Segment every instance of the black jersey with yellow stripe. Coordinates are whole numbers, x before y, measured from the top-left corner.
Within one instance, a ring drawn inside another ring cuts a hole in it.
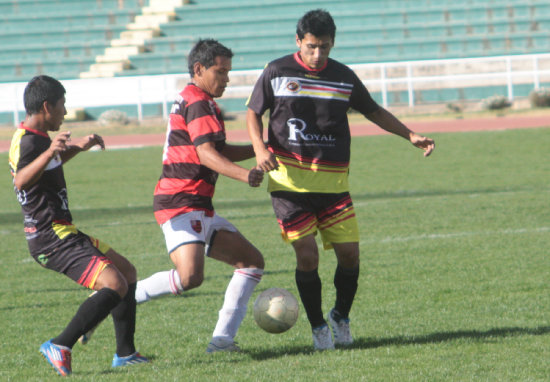
[[[318,70],[312,70],[303,63],[298,53],[279,58],[268,64],[258,80],[248,101],[248,107],[260,116],[270,109],[270,117],[268,131],[268,147],[276,156],[279,166],[278,170],[269,172],[269,191],[281,191],[339,193],[349,191],[348,178],[351,139],[347,114],[350,107],[365,115],[376,111],[379,107],[355,73],[349,67],[329,58],[326,65]]]
[[[72,218],[69,210],[67,193],[61,158],[57,155],[48,164],[39,180],[25,190],[18,190],[14,187],[24,218],[24,230],[31,254],[35,256],[47,254],[60,245],[60,241],[78,232],[72,223]],[[51,140],[46,133],[28,128],[22,123],[13,136],[9,153],[9,164],[12,175],[15,179],[17,172],[28,165],[49,148]]]

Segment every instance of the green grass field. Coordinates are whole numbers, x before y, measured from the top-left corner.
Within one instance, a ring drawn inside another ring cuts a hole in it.
[[[313,353],[309,326],[303,309],[295,328],[276,336],[261,331],[248,313],[237,337],[244,353],[205,355],[206,350],[232,269],[208,260],[204,285],[180,298],[169,297],[138,306],[136,342],[141,353],[151,358],[153,363],[115,371],[109,367],[114,351],[114,334],[110,317],[103,323],[87,346],[76,344],[73,353],[73,380],[102,381],[548,381],[550,374],[550,215],[549,156],[550,128],[507,131],[433,135],[438,146],[430,159],[401,139],[390,136],[354,138],[351,174],[351,188],[360,225],[362,258],[360,286],[351,316],[355,343],[350,349]],[[42,342],[56,336],[89,293],[60,275],[42,269],[29,256],[23,234],[19,207],[14,196],[5,153],[0,155],[5,171],[0,177],[0,309],[3,326],[1,332],[0,379],[10,381],[54,380],[58,377],[37,351]],[[160,171],[161,148],[82,153],[65,166],[71,208],[77,227],[111,244],[135,263],[142,278],[171,266],[160,230],[152,218],[152,192]],[[265,255],[267,273],[252,298],[267,287],[284,287],[297,295],[294,280],[295,259],[291,248],[281,241],[265,187],[255,190],[231,180],[220,178],[214,203],[219,213],[232,221]],[[332,252],[322,252],[321,267],[325,313],[332,307],[334,296],[332,281],[335,262]]]

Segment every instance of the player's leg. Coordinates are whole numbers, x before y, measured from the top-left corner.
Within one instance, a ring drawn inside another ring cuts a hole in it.
[[[214,231],[208,249],[208,256],[212,258],[230,265],[235,268],[233,275],[226,289],[223,306],[219,312],[218,320],[213,333],[213,337],[207,348],[208,353],[219,351],[239,351],[235,344],[234,339],[246,313],[249,300],[256,286],[259,282],[263,274],[264,260],[259,250],[254,247],[251,243],[226,220],[216,216],[218,230]]]
[[[336,290],[336,299],[333,313],[339,318],[348,318],[358,286],[359,270],[359,243],[354,242],[350,243],[332,243],[338,260],[338,265],[335,272],[334,279],[334,283]]]
[[[318,223],[313,207],[309,204],[313,199],[309,194],[305,196],[299,193],[289,192],[273,192],[271,196],[274,211],[278,221],[283,239],[292,244],[296,257],[297,265],[295,273],[295,278],[299,294],[303,305],[312,328],[320,327],[326,324],[322,314],[321,299],[322,284],[318,274],[319,256],[318,248],[315,237]]]
[[[349,314],[358,288],[359,268],[359,247],[358,243],[333,243],[334,248],[338,259],[338,265],[335,271],[334,279],[334,283],[336,290],[336,299],[334,307],[329,313],[327,319],[332,329],[335,344],[340,345],[350,345],[354,342],[351,334]]]
[[[319,350],[334,349],[331,335],[322,313],[322,283],[318,273],[319,254],[315,236],[317,232],[318,220],[316,214],[315,198],[313,194],[303,194],[291,192],[273,192],[271,196],[274,211],[280,226],[283,239],[291,243],[295,252],[297,264],[295,275],[295,279],[298,291],[312,329],[312,335],[315,349]],[[324,198],[316,198],[321,200]]]
[[[108,245],[101,241],[93,237],[89,236],[92,245],[111,261],[116,268],[124,277],[128,286],[128,291],[121,302],[117,307],[114,317],[122,316],[124,330],[116,331],[118,336],[133,338],[133,334],[135,329],[135,307],[132,307],[135,293],[136,281],[136,270],[132,263],[126,258],[119,254]],[[78,340],[83,344],[87,344],[96,328],[92,328],[91,330],[81,336]],[[115,318],[115,329],[118,325],[119,321]],[[121,350],[123,354],[128,352],[123,349],[118,349],[117,352]],[[125,321],[129,321],[127,325]],[[123,335],[120,333],[127,333]]]
[[[199,287],[204,280],[204,266],[205,262],[204,258],[205,246],[201,243],[191,243],[180,246],[170,253],[170,257],[174,264],[179,278],[182,291],[190,290]]]
[[[127,283],[127,292],[118,305],[111,310],[115,331],[117,349],[113,359],[112,367],[124,366],[139,363],[148,362],[148,360],[137,352],[135,346],[134,339],[136,323],[136,302],[135,298],[136,282],[136,269],[127,259],[115,251],[111,247],[105,252],[105,256],[109,258]]]
[[[50,254],[45,265],[48,269],[63,273],[81,285],[92,289],[97,288],[98,292],[88,298],[81,304],[76,313],[68,324],[60,334],[41,346],[40,351],[61,376],[71,374],[71,350],[78,338],[102,321],[121,300],[121,295],[126,293],[127,285],[123,279],[112,283],[98,282],[102,273],[114,275],[118,272],[109,259],[105,257],[91,245],[90,241],[83,235],[79,235]]]
[[[322,284],[318,273],[319,259],[318,249],[314,234],[310,234],[292,242],[292,245],[296,255],[297,267],[295,273],[295,279],[301,300],[312,328],[320,327],[327,324],[323,317],[322,306]]]
[[[336,290],[336,299],[334,307],[329,313],[327,319],[331,326],[334,336],[334,343],[347,346],[353,342],[349,326],[349,314],[358,287],[359,267],[359,241],[358,227],[352,202],[348,193],[331,196],[332,200],[321,217],[319,227],[325,249],[334,248],[338,263],[334,277],[334,283]]]
[[[334,345],[328,325],[323,316],[322,305],[322,283],[318,273],[319,257],[317,244],[314,235],[310,234],[295,241],[292,244],[296,254],[297,262],[297,268],[295,274],[295,278],[300,297],[312,329],[312,336],[315,350],[329,350],[334,349]]]
[[[206,237],[205,217],[204,212],[198,211],[195,211],[176,216],[160,226],[162,230],[165,238],[167,250],[174,264],[178,261],[180,251],[189,252],[193,253],[197,251],[204,254],[204,249]],[[158,272],[145,279],[137,281],[136,298],[137,304],[142,303],[158,297],[170,294],[175,295],[179,295],[186,289],[183,284],[180,275],[189,272],[185,266],[180,265],[179,269],[174,269]],[[197,277],[194,272],[203,272],[200,266],[191,272]],[[195,281],[187,279],[185,283],[190,285]],[[197,257],[196,261],[201,261],[202,255]],[[188,278],[189,274],[184,277]],[[187,246],[184,250],[183,246]]]

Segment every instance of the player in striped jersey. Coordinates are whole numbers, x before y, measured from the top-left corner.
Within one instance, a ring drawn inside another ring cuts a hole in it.
[[[259,168],[269,173],[269,185],[273,206],[284,239],[292,244],[297,258],[296,281],[300,296],[312,328],[314,347],[320,350],[334,348],[334,344],[348,345],[353,342],[349,326],[349,313],[356,293],[359,274],[359,239],[357,223],[349,191],[348,178],[350,154],[350,133],[347,116],[348,109],[353,108],[383,129],[406,139],[429,155],[434,148],[434,141],[411,131],[390,113],[375,102],[363,84],[350,68],[328,57],[334,43],[336,27],[330,13],[319,9],[308,12],[298,21],[296,34],[297,52],[275,60],[267,65],[257,82],[248,101],[247,124]],[[334,279],[336,290],[336,303],[327,318],[334,336],[333,340],[321,308],[321,281],[318,274],[319,256],[315,236],[320,231],[325,250],[333,247],[338,261]],[[270,110],[267,147],[262,138],[262,114]]]
[[[96,145],[105,148],[102,138],[94,133],[74,144],[70,143],[70,132],[60,132],[51,140],[48,133],[58,131],[66,113],[65,104],[65,89],[59,81],[47,76],[39,76],[32,79],[25,88],[24,101],[27,116],[13,136],[9,154],[9,163],[15,191],[24,217],[24,230],[31,255],[43,267],[64,274],[82,286],[98,291],[83,302],[70,322],[58,336],[42,344],[40,352],[59,374],[65,376],[71,374],[71,350],[79,337],[94,327],[110,313],[114,322],[117,346],[112,365],[114,367],[149,361],[136,351],[134,344],[136,305],[135,299],[136,271],[130,262],[107,245],[79,231],[73,224],[69,209],[66,185],[62,165],[76,155]]]
[[[215,213],[212,203],[218,173],[240,181],[257,188],[263,179],[263,171],[254,168],[249,170],[234,163],[255,156],[251,145],[242,146],[227,144],[223,119],[219,107],[213,99],[222,95],[229,80],[228,73],[231,68],[232,52],[216,40],[199,40],[188,56],[188,66],[192,81],[178,96],[171,110],[163,156],[162,174],[154,191],[154,206],[155,216],[163,231],[169,256],[177,268],[169,271],[159,272],[137,283],[136,298],[138,303],[169,293],[176,295],[200,286],[203,282],[205,255],[235,267],[233,276],[226,290],[224,301],[212,339],[207,348],[208,353],[220,351],[239,351],[234,339],[246,312],[249,299],[255,287],[262,277],[264,265],[263,256],[230,222]]]

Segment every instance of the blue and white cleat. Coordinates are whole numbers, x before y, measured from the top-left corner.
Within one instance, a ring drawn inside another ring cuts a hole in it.
[[[323,324],[322,326],[312,329],[312,336],[314,344],[314,349],[319,351],[330,350],[335,349],[330,330],[327,324]]]
[[[335,317],[334,308],[328,313],[328,321],[332,330],[334,338],[334,344],[338,345],[347,346],[353,344],[353,338],[351,334],[350,327],[350,322],[349,318],[339,318]]]
[[[146,363],[150,362],[147,358],[139,354],[139,352],[136,352],[128,356],[123,357],[119,357],[117,354],[114,355],[112,363],[112,367],[120,367],[132,365],[142,363]]]
[[[67,347],[53,344],[50,340],[41,345],[39,351],[50,364],[56,371],[59,375],[63,376],[67,376],[72,373],[71,362],[71,349]]]
[[[206,351],[209,354],[219,352],[241,352],[241,350],[237,344],[232,339],[228,339],[220,337],[214,337],[208,345]]]

